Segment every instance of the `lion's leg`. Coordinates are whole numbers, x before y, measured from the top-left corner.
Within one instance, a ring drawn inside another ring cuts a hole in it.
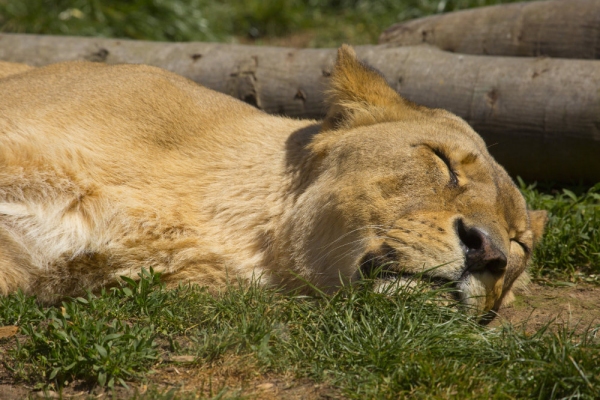
[[[208,287],[212,290],[218,290],[226,288],[230,284],[237,284],[237,280],[240,278],[238,274],[228,267],[227,264],[221,256],[209,253],[198,257],[179,266],[175,271],[169,272],[162,272],[161,279],[168,288],[174,288],[180,285],[193,284]]]
[[[0,226],[0,295],[7,295],[15,291],[20,288],[27,292],[30,284],[32,267],[31,259],[25,249],[12,238],[9,233]]]

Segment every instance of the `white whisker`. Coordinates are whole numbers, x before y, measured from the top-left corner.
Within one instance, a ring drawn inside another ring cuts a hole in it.
[[[368,229],[380,229],[385,231],[387,229],[386,228],[380,225],[367,225],[362,227],[361,227],[350,231],[342,235],[338,238],[335,240],[331,242],[329,242],[320,248],[321,252],[326,251],[329,247],[334,245],[338,242],[344,239],[350,235],[357,232]],[[316,256],[320,257],[321,253],[320,253]]]

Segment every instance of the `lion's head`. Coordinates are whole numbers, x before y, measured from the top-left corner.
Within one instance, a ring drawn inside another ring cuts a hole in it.
[[[542,232],[546,214],[542,211],[528,211],[523,197],[506,172],[490,155],[483,140],[465,121],[446,111],[418,106],[400,97],[378,72],[358,61],[352,48],[345,46],[339,50],[329,95],[329,111],[319,133],[314,136],[308,148],[312,159],[308,180],[288,218],[290,254],[296,266],[311,266],[298,271],[321,288],[339,286],[340,278],[354,281],[375,271],[382,283],[401,280],[411,281],[418,275],[437,282],[452,283],[461,302],[479,313],[496,310],[510,297],[514,282],[523,274],[535,244]]]

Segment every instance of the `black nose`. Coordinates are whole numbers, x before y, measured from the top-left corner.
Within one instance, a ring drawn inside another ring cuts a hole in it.
[[[466,267],[468,271],[477,272],[488,271],[494,274],[500,275],[505,272],[507,264],[507,257],[494,243],[486,232],[475,227],[467,228],[460,218],[456,223],[456,229],[466,257]]]

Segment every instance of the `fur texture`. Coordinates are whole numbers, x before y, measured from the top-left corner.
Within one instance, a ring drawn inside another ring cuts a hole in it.
[[[153,267],[169,283],[191,282],[220,289],[230,278],[259,279],[265,284],[296,288],[308,281],[326,291],[358,279],[375,264],[383,285],[404,280],[422,272],[433,279],[454,282],[460,299],[478,312],[497,310],[526,266],[535,241],[543,229],[544,213],[527,211],[525,201],[504,170],[490,156],[482,139],[461,119],[445,111],[417,106],[400,97],[376,71],[358,61],[351,47],[342,46],[332,76],[327,117],[323,123],[272,116],[161,69],[140,65],[106,65],[82,62],[63,63],[36,69],[17,65],[0,65],[0,177],[0,293],[7,294],[20,288],[47,303],[112,284],[122,275],[136,277],[141,267]]]

